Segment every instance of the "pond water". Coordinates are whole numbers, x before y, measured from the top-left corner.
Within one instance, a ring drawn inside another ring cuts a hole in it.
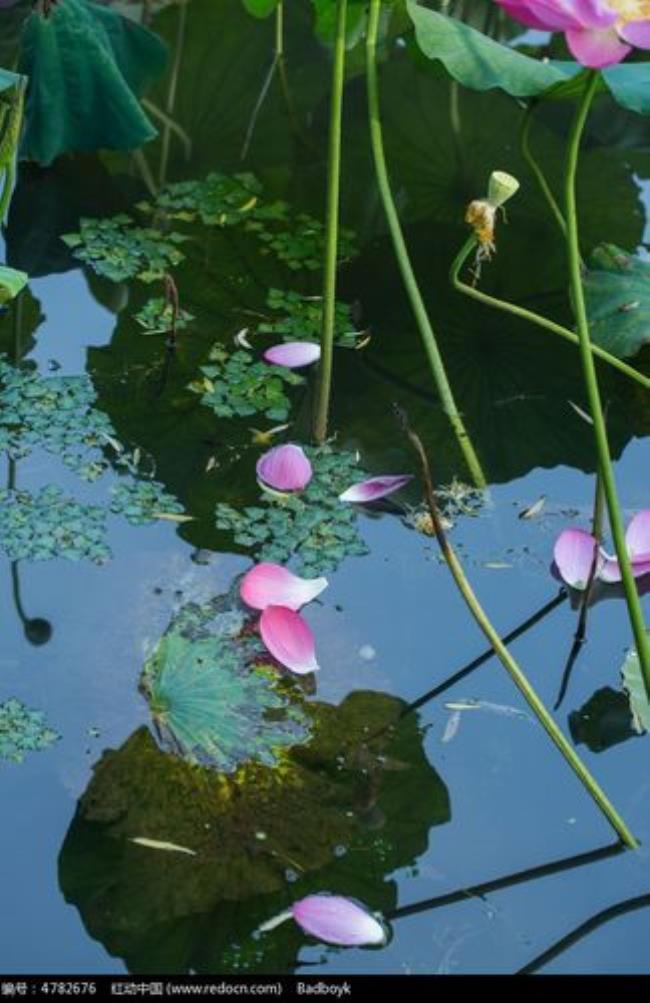
[[[359,511],[356,526],[367,553],[337,556],[326,590],[304,613],[315,634],[321,671],[306,699],[324,707],[326,747],[301,759],[304,791],[256,793],[227,834],[206,842],[213,820],[200,792],[154,744],[149,706],[138,683],[143,667],[178,612],[228,591],[256,551],[215,523],[215,505],[258,506],[254,466],[261,452],[250,427],[270,428],[281,420],[219,417],[189,390],[215,342],[232,351],[234,334],[259,323],[270,288],[318,295],[320,272],[289,268],[263,249],[255,233],[182,221],[185,259],[174,271],[182,308],[194,315],[170,356],[163,336],[147,336],[133,316],[159,291],[135,279],[115,284],[83,267],[59,238],[79,229],[79,219],[124,212],[148,195],[130,159],[120,156],[63,158],[47,171],[23,164],[0,259],[32,275],[19,315],[13,308],[0,318],[0,348],[15,360],[30,360],[43,378],[88,375],[117,439],[194,519],[130,523],[123,513],[107,515],[107,561],[0,557],[4,615],[0,656],[0,704],[12,698],[43,714],[60,739],[16,763],[0,762],[2,888],[0,970],[9,973],[231,972],[380,973],[646,972],[650,894],[648,736],[636,734],[622,705],[620,668],[631,640],[625,602],[615,596],[590,610],[587,635],[555,717],[641,842],[638,852],[617,852],[612,832],[531,714],[494,657],[445,689],[443,683],[485,650],[486,642],[470,616],[431,538],[408,522],[421,497],[416,459],[393,417],[393,402],[402,406],[427,446],[437,488],[448,490],[449,534],[480,599],[503,635],[543,611],[511,648],[549,708],[558,696],[578,616],[550,571],[554,539],[567,525],[590,525],[595,464],[591,429],[575,408],[586,409],[577,354],[569,345],[451,293],[446,271],[466,237],[462,213],[496,167],[518,176],[523,188],[498,232],[498,254],[484,269],[480,287],[568,321],[562,243],[518,150],[519,107],[505,95],[461,93],[454,118],[449,83],[395,46],[381,73],[388,157],[410,247],[458,400],[491,486],[483,500],[457,486],[468,477],[430,382],[372,181],[361,65],[353,63],[346,93],[342,190],[344,224],[355,232],[360,254],[341,267],[338,296],[370,339],[363,349],[336,349],[331,447],[372,473],[413,473],[409,488],[377,509]],[[247,170],[257,175],[265,200],[284,198],[293,211],[324,218],[328,55],[312,38],[303,10],[287,20],[288,71],[303,136],[293,135],[279,85],[270,87],[244,160],[241,146],[271,50],[272,24],[248,20],[235,2],[192,1],[175,114],[192,141],[191,158],[173,140],[168,177],[177,180]],[[590,126],[580,177],[584,245],[605,241],[646,255],[649,164],[647,123],[602,100]],[[343,949],[315,943],[291,923],[260,937],[258,926],[308,892],[337,891],[393,917],[389,943],[380,949]],[[625,519],[648,504],[648,395],[601,365],[601,383]],[[90,483],[38,443],[21,459],[6,462],[8,484],[33,493],[50,484],[84,505],[106,506],[110,488],[127,479],[118,451],[103,441],[107,471]],[[340,766],[335,738],[385,722],[392,697],[409,704],[439,685],[442,691],[396,725],[380,755],[383,768]],[[560,181],[567,112],[560,104],[540,115],[534,135],[553,183]],[[290,440],[309,442],[313,373],[291,396]],[[134,837],[209,846],[196,856],[134,845]],[[177,13],[168,9],[155,23],[162,35],[174,39]],[[543,496],[545,505],[532,519],[520,515]],[[145,149],[152,166],[161,155],[158,141]],[[648,373],[648,354],[634,361]],[[152,97],[163,104],[165,83]]]

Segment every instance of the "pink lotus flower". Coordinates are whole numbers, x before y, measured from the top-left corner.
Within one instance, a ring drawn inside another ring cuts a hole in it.
[[[605,552],[590,533],[579,529],[569,529],[562,532],[555,543],[554,552],[554,561],[561,577],[572,588],[582,591],[586,588],[595,554],[597,560],[595,577],[606,583],[621,582],[621,572],[618,560]],[[631,521],[626,531],[626,543],[632,566],[634,577],[639,578],[650,573],[650,508],[639,512]]]
[[[282,492],[290,492],[303,490],[312,478],[313,473],[311,464],[301,447],[291,444],[286,444],[275,447],[263,454],[258,461],[256,468],[258,479],[265,485]]]
[[[260,634],[266,647],[273,657],[284,666],[297,674],[306,674],[320,670],[316,659],[314,638],[311,630],[300,614],[284,606],[270,605],[263,610],[259,624]]]
[[[597,69],[620,63],[634,47],[650,50],[650,0],[496,0],[514,19],[530,27],[543,30],[564,32],[570,50],[577,61],[585,66]]]
[[[339,896],[324,894],[308,896],[292,905],[291,912],[293,918],[305,932],[318,939],[327,943],[344,946],[380,945],[386,942],[386,932],[383,926],[368,912],[349,899]]]
[[[318,344],[311,342],[293,341],[273,346],[264,353],[264,359],[272,364],[289,368],[300,368],[311,364],[320,358],[321,350]]]
[[[386,496],[400,489],[412,479],[412,475],[381,475],[353,485],[339,496],[339,500],[344,502],[365,503],[371,502]]]
[[[327,578],[303,579],[280,565],[265,562],[256,565],[247,572],[242,581],[240,588],[241,599],[250,607],[259,610],[264,610],[269,606],[282,606],[295,611],[315,598],[328,586]]]

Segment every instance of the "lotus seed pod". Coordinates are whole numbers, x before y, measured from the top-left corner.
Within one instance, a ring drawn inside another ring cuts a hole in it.
[[[511,175],[502,171],[495,171],[490,175],[488,190],[488,200],[492,206],[496,209],[502,206],[513,196],[514,196],[520,187],[519,181]]]

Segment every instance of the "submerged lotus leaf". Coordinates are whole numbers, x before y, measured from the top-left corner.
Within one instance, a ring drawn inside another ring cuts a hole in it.
[[[20,155],[46,166],[64,152],[105,149],[131,150],[154,138],[156,131],[142,109],[137,97],[163,72],[166,60],[166,46],[157,36],[106,7],[83,0],[61,0],[47,19],[35,12],[25,25],[19,68],[30,80],[26,110],[26,128]]]
[[[252,935],[259,924],[305,895],[325,889],[362,899],[372,909],[388,910],[396,905],[397,887],[390,877],[397,868],[412,865],[429,844],[431,827],[449,821],[450,807],[446,786],[424,756],[420,726],[414,714],[397,724],[403,702],[380,692],[356,692],[337,706],[321,703],[306,705],[314,735],[308,743],[288,750],[279,769],[254,763],[227,777],[162,753],[147,730],[139,729],[119,750],[105,752],[81,801],[61,852],[58,872],[65,900],[77,906],[90,936],[101,941],[112,954],[123,957],[131,971],[290,971],[305,937],[293,923],[261,939]],[[131,843],[137,836],[169,842],[193,850],[195,855],[161,852]]]
[[[10,699],[0,704],[0,761],[5,760],[17,763],[21,763],[27,753],[44,749],[54,743],[60,736],[46,725],[44,712],[29,709],[17,699]]]
[[[631,648],[628,653],[621,669],[624,690],[627,694],[635,728],[638,733],[650,731],[650,703],[646,692],[638,654],[635,648]]]
[[[604,687],[595,692],[583,706],[569,715],[568,724],[574,743],[584,743],[593,752],[601,752],[638,734],[638,730],[633,725],[633,718],[628,697],[624,692],[614,690],[610,687]]]
[[[277,498],[267,492],[262,493],[262,505],[247,507],[240,511],[228,504],[220,503],[216,506],[216,524],[218,528],[232,532],[236,543],[251,549],[256,559],[283,564],[291,558],[297,559],[297,569],[306,575],[317,576],[335,569],[346,556],[366,554],[367,550],[357,531],[357,513],[353,507],[340,504],[339,495],[352,484],[363,479],[364,473],[355,454],[326,447],[306,448],[305,452],[312,466],[313,476],[305,490],[288,497]]]
[[[590,267],[583,279],[592,340],[620,359],[635,356],[644,345],[650,344],[650,263],[626,252],[613,244],[603,244],[594,251],[590,263]]]
[[[281,689],[279,673],[256,664],[264,661],[264,649],[256,634],[244,631],[248,621],[230,596],[224,596],[203,608],[190,605],[181,610],[144,667],[141,683],[164,747],[188,759],[229,773],[249,761],[275,765],[282,750],[305,738],[307,721],[287,691]]]

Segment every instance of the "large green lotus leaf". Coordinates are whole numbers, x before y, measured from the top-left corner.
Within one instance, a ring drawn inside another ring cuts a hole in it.
[[[26,127],[21,153],[23,158],[47,165],[63,152],[108,149],[133,150],[155,137],[156,131],[141,108],[138,97],[163,71],[166,60],[166,47],[156,35],[107,8],[82,0],[62,0],[46,20],[34,12],[25,29],[19,70],[30,77],[26,114]]]
[[[265,653],[257,634],[245,631],[249,621],[239,608],[235,597],[226,595],[203,607],[186,607],[175,619],[144,667],[141,686],[149,702],[155,724],[166,748],[187,758],[229,772],[250,761],[274,765],[282,749],[306,739],[307,722],[303,714],[278,687],[278,674],[274,669],[258,667],[257,662],[264,661]]]
[[[25,22],[32,12],[33,6],[33,0],[20,0],[9,7],[0,9],[0,67],[12,66],[15,62]],[[0,90],[3,90],[3,77],[7,75],[8,71],[0,69]]]
[[[264,167],[283,178],[292,175],[292,161],[297,151],[304,155],[304,137],[298,138],[288,110],[279,75],[275,74],[258,115],[247,158],[242,162],[242,147],[272,59],[275,40],[273,18],[254,20],[246,13],[240,0],[192,0],[187,25],[174,117],[192,140],[192,164],[188,167],[182,144],[173,139],[170,160],[169,178],[201,177],[218,168],[232,173],[246,169],[254,161],[257,174]],[[331,56],[312,34],[313,11],[310,2],[300,3],[285,4],[285,40],[286,66],[294,115],[304,134],[315,108],[328,96]],[[156,19],[156,30],[173,46],[177,34],[178,7],[175,3]],[[160,107],[164,107],[166,88],[161,83],[151,97]],[[231,71],[236,66],[247,68],[242,74]],[[322,191],[317,216],[322,216]],[[322,142],[325,135],[318,133],[315,142]],[[152,159],[159,153],[155,143]]]
[[[594,250],[590,260],[590,266],[583,278],[592,339],[618,358],[627,358],[636,355],[644,345],[650,343],[650,263],[626,252],[612,244],[604,244]]]
[[[407,0],[407,10],[414,24],[418,46],[429,59],[441,60],[449,74],[466,87],[481,91],[500,88],[517,97],[530,97],[540,95],[552,87],[566,82],[569,74],[562,71],[558,66],[529,57],[492,39],[459,20],[422,7],[414,0]]]
[[[29,276],[25,273],[5,266],[0,266],[0,305],[4,304],[15,297],[25,286],[29,280]]]
[[[623,687],[628,696],[635,727],[638,733],[650,731],[650,706],[641,672],[639,656],[635,648],[631,648],[627,654],[621,670],[623,682]]]
[[[389,876],[398,868],[411,865],[428,848],[430,828],[450,820],[448,789],[424,756],[420,726],[414,714],[396,724],[404,703],[380,692],[356,692],[337,706],[321,703],[307,705],[315,733],[310,743],[290,750],[280,769],[253,764],[229,778],[162,753],[147,730],[140,729],[117,751],[107,751],[97,766],[67,835],[59,859],[60,886],[67,901],[76,905],[90,936],[101,941],[112,954],[123,957],[131,971],[290,971],[306,938],[292,922],[260,939],[252,936],[258,925],[309,892],[330,891],[361,897],[371,909],[389,910],[396,905],[396,886]],[[191,850],[195,855],[138,845],[133,838],[155,839]]]

